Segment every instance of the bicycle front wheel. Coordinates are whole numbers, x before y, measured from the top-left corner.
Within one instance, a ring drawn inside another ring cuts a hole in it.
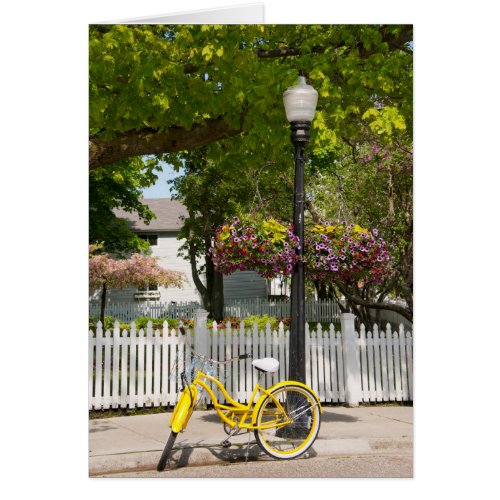
[[[259,408],[256,423],[259,428],[254,431],[257,442],[264,452],[272,457],[284,460],[296,458],[306,452],[313,444],[318,434],[320,426],[320,410],[316,398],[310,390],[298,385],[291,384],[275,389]]]
[[[177,433],[176,433],[172,431],[164,448],[163,452],[159,461],[157,465],[157,471],[162,472],[165,468],[166,464],[169,457],[177,436]]]

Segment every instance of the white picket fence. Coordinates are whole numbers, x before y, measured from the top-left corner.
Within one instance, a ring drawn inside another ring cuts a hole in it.
[[[143,302],[122,302],[110,303],[106,305],[105,314],[125,322],[130,322],[140,317],[146,317],[154,319],[170,318],[177,319],[192,319],[194,312],[200,308],[199,302],[186,302],[172,303],[174,302],[145,301]],[[95,302],[89,302],[89,316],[99,317],[100,311],[100,304]]]
[[[178,370],[177,360],[186,361],[186,341],[190,341],[195,349],[216,360],[222,360],[250,352],[253,358],[273,357],[281,361],[278,374],[265,376],[265,385],[269,386],[278,381],[288,378],[288,333],[281,323],[278,330],[272,330],[268,323],[266,330],[258,330],[257,325],[247,330],[242,322],[239,329],[232,329],[230,323],[221,328],[214,323],[211,329],[198,325],[206,325],[206,314],[194,323],[198,332],[188,331],[189,339],[164,324],[163,329],[154,331],[150,322],[146,330],[137,331],[133,323],[130,332],[120,330],[117,322],[113,330],[104,332],[99,322],[96,332],[89,331],[89,409],[132,408],[175,405],[179,389],[178,376],[171,376],[172,371]],[[402,327],[393,333],[388,324],[385,332],[375,328],[368,333],[363,326],[358,333],[354,331],[354,315],[345,314],[343,326],[345,332],[335,331],[333,324],[328,330],[322,330],[319,324],[316,331],[310,331],[306,324],[306,383],[314,389],[322,402],[356,404],[362,402],[413,401],[413,376],[412,333]],[[251,366],[251,358],[233,362],[220,369],[218,375],[233,398],[240,402],[247,402],[259,375]],[[355,353],[351,360],[349,352]]]
[[[142,316],[158,319],[164,318],[187,319],[192,319],[194,312],[202,306],[196,302],[184,302],[172,303],[155,301],[132,302],[110,303],[106,305],[105,314],[122,321],[130,322]],[[267,315],[278,318],[290,317],[290,300],[272,300],[258,298],[245,300],[225,300],[224,315],[230,317],[244,318],[254,315]],[[341,314],[338,304],[333,300],[306,300],[305,305],[306,321],[323,322],[336,322]],[[89,302],[89,315],[98,317],[100,313],[100,304],[95,302]]]
[[[225,301],[225,315],[234,317],[243,318],[254,315],[262,316],[267,315],[272,317],[281,318],[290,316],[290,299],[277,300],[259,299],[248,299],[246,300],[229,300]],[[334,322],[338,320],[340,316],[340,309],[337,303],[332,300],[305,300],[305,313],[306,321],[317,322]]]
[[[402,401],[413,401],[413,352],[412,333],[405,330],[402,324],[398,331],[391,332],[390,324],[386,324],[386,332],[379,332],[378,326],[374,325],[373,332],[366,332],[365,325],[361,325],[358,342],[361,368],[361,385],[363,402]]]

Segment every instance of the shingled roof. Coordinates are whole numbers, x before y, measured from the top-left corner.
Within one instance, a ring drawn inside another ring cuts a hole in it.
[[[137,213],[132,213],[119,209],[115,209],[114,212],[117,217],[127,220],[131,230],[148,232],[153,231],[178,231],[182,225],[182,221],[179,217],[188,215],[186,208],[179,201],[163,198],[161,199],[141,199],[141,203],[148,205],[152,212],[156,214],[156,219],[152,219],[149,225],[140,220]]]

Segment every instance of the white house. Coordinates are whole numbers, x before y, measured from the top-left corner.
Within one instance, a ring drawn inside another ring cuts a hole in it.
[[[133,302],[141,300],[159,300],[163,302],[201,302],[201,298],[192,279],[190,263],[177,255],[184,241],[176,238],[182,225],[182,217],[188,215],[186,208],[179,201],[168,199],[142,199],[142,203],[147,204],[156,216],[148,225],[141,221],[136,213],[131,213],[120,210],[114,210],[117,216],[128,221],[130,229],[149,242],[153,256],[158,257],[160,265],[169,269],[183,272],[188,280],[182,289],[174,288],[152,287],[148,290],[139,290],[135,288],[129,288],[122,290],[109,290],[109,302]],[[267,298],[271,294],[276,294],[274,284],[269,282],[253,271],[237,272],[224,277],[224,293],[225,301],[235,299]],[[97,293],[90,298],[98,299]]]

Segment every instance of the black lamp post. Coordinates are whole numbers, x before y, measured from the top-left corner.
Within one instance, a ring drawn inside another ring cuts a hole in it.
[[[294,233],[300,238],[300,247],[298,251],[299,261],[294,270],[291,283],[291,326],[289,343],[289,379],[305,382],[305,271],[302,259],[304,248],[304,205],[305,201],[304,178],[304,151],[310,136],[310,126],[315,114],[318,94],[314,88],[306,83],[305,77],[299,75],[299,82],[285,91],[283,97],[287,118],[291,125],[291,140],[295,148],[294,218]]]

